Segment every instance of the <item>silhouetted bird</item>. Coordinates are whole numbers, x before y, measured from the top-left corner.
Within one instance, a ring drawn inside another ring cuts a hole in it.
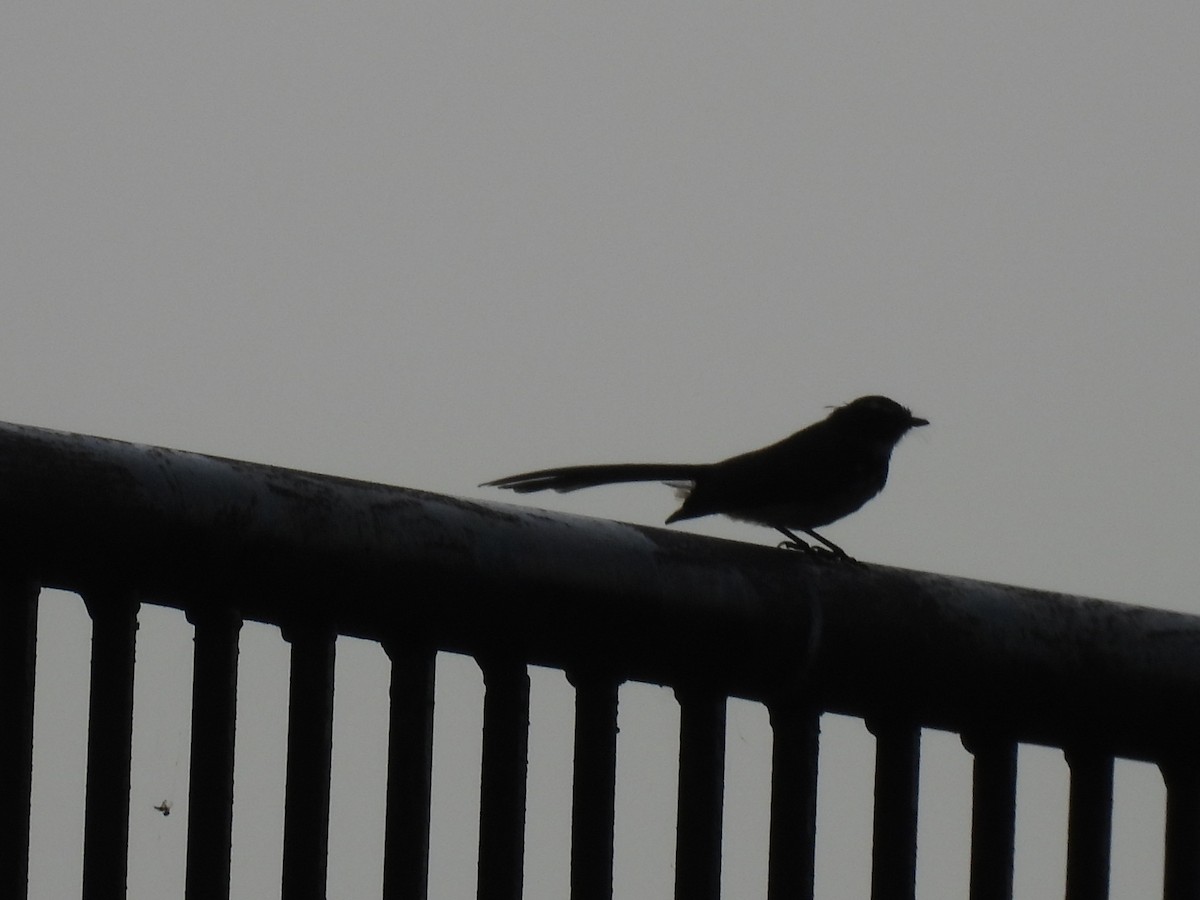
[[[839,547],[813,531],[854,512],[881,491],[886,482],[892,450],[909,429],[930,424],[896,402],[881,396],[865,396],[833,410],[827,417],[770,446],[709,464],[626,464],[586,465],[542,470],[502,478],[483,484],[526,493],[550,489],[561,493],[606,484],[630,482],[661,481],[676,485],[684,502],[665,522],[669,523],[714,514],[771,527],[785,535],[793,549],[813,550],[793,532],[800,531],[823,544],[839,557],[847,556]]]

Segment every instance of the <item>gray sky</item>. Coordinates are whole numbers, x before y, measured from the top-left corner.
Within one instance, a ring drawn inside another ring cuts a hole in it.
[[[69,4],[52,1],[6,9],[0,51],[3,419],[490,499],[509,499],[474,485],[512,471],[581,461],[710,461],[779,438],[862,393],[886,393],[934,421],[899,447],[886,493],[827,534],[862,559],[1198,612],[1193,561],[1200,520],[1197,414],[1200,248],[1200,9],[1185,3],[769,3],[347,3]],[[190,634],[180,618],[150,609],[140,632],[131,897],[169,896],[182,881]],[[77,888],[88,624],[76,602],[46,599],[38,740],[35,897]],[[342,642],[330,896],[363,896],[377,883],[385,671],[379,648]],[[247,627],[243,644],[234,892],[258,898],[277,880],[286,650],[273,630]],[[633,899],[671,884],[673,699],[661,689],[634,688],[623,707],[618,890]],[[432,897],[472,896],[479,685],[471,661],[446,658],[440,692]],[[536,673],[528,898],[562,896],[571,696],[558,673]],[[819,890],[825,899],[862,896],[872,750],[855,721],[830,720],[824,732],[839,759],[823,773]],[[927,734],[920,882],[924,897],[962,896],[970,762],[953,737]],[[740,896],[762,895],[766,717],[739,703],[730,712],[727,884]],[[1061,754],[1033,748],[1023,753],[1017,889],[1031,899],[1059,892],[1065,800]],[[1115,898],[1158,892],[1162,793],[1152,769],[1119,768]],[[642,485],[532,500],[554,508],[656,524],[674,508],[669,490]],[[695,530],[762,543],[775,540],[761,528],[704,520]],[[170,795],[180,813],[165,820],[147,807]]]

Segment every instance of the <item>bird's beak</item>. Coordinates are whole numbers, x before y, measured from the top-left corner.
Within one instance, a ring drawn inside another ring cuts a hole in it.
[[[929,425],[931,423],[927,420],[922,418],[915,417],[911,417],[909,423],[910,427],[917,427]]]

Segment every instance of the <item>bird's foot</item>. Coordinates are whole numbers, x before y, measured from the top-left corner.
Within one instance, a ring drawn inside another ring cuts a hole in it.
[[[809,553],[813,553],[814,549],[811,545],[797,540],[787,540],[777,544],[777,549],[781,549]]]
[[[812,547],[811,552],[818,558],[841,564],[846,564],[860,566],[863,564],[840,549],[831,549],[823,547]]]
[[[796,539],[789,539],[778,544],[777,549],[801,552],[806,554],[817,561],[845,563],[862,565],[839,548],[833,549],[822,546],[815,546]]]

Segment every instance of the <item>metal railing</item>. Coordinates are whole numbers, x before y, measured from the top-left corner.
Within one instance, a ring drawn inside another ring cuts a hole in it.
[[[7,776],[0,797],[0,896],[20,898],[27,892],[37,597],[42,586],[79,592],[93,621],[83,860],[84,897],[123,897],[127,872],[134,644],[139,603],[183,609],[195,636],[186,876],[188,898],[229,896],[238,634],[243,620],[278,624],[292,648],[282,884],[284,898],[322,896],[328,845],[334,637],[345,634],[382,642],[392,664],[383,889],[386,898],[427,897],[434,656],[439,649],[469,654],[481,664],[485,686],[478,867],[479,897],[520,898],[522,887],[530,663],[563,669],[577,693],[569,882],[574,900],[612,896],[617,687],[628,679],[671,686],[681,706],[675,897],[717,898],[720,887],[726,698],[739,696],[766,704],[773,732],[768,889],[771,900],[813,896],[819,717],[825,711],[862,717],[877,740],[872,897],[914,897],[920,728],[957,731],[975,760],[969,891],[976,900],[1012,895],[1017,744],[1027,742],[1061,747],[1071,767],[1066,892],[1070,900],[1107,897],[1114,756],[1149,761],[1161,767],[1167,789],[1164,894],[1169,900],[1200,895],[1200,617],[871,565],[821,563],[804,555],[660,530],[530,510],[20,426],[0,425],[0,748]]]

